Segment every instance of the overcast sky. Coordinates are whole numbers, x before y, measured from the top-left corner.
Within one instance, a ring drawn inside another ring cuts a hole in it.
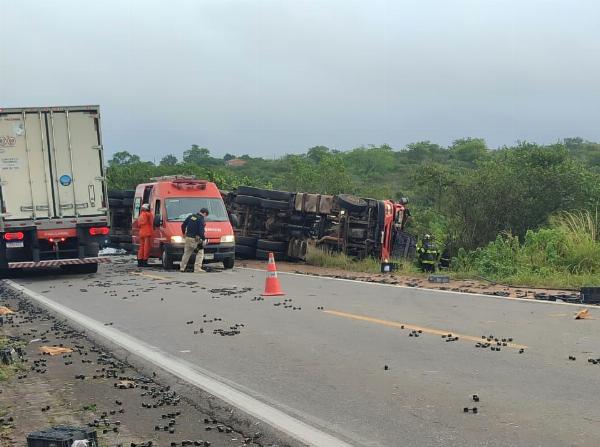
[[[0,0],[0,107],[99,104],[102,111],[104,143],[108,154],[126,149],[152,161],[170,152],[179,155],[193,143],[209,148],[215,156],[227,153],[272,156],[301,151],[318,144],[344,150],[362,145],[387,143],[398,150],[411,141],[429,140],[444,145],[464,136],[484,137],[492,148],[525,139],[546,144],[573,135],[600,142],[600,1],[596,0],[388,0],[288,0],[228,1],[224,0],[134,1]]]

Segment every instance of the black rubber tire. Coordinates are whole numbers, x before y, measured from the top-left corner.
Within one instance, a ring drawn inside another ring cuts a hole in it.
[[[261,260],[268,260],[270,251],[268,251],[257,249],[256,252],[256,259]],[[275,261],[281,261],[285,260],[286,257],[284,252],[273,252]]]
[[[261,199],[257,197],[246,195],[237,195],[235,199],[235,203],[242,205],[255,206],[259,206],[261,202]]]
[[[223,261],[224,270],[225,269],[231,269],[234,267],[235,263],[235,258],[233,257],[229,258],[225,258]]]
[[[257,197],[264,199],[280,201],[289,201],[292,195],[290,192],[275,190],[265,189],[247,186],[239,186],[237,189],[237,193],[241,195],[245,195]]]
[[[345,209],[349,211],[355,211],[359,212],[364,211],[367,207],[367,202],[361,198],[351,195],[345,194],[341,194],[336,197],[341,208]]]
[[[262,193],[264,190],[259,188],[248,186],[239,186],[236,190],[237,195],[242,195],[256,197],[261,198],[263,197]]]
[[[87,257],[98,257],[99,252],[100,248],[99,243],[95,242],[91,242],[86,245],[84,250],[86,258]]]
[[[173,258],[167,251],[163,249],[161,255],[161,259],[162,265],[164,270],[170,270],[174,269],[174,262]]]
[[[237,236],[236,239],[236,244],[255,248],[257,244],[257,240],[258,238],[246,236]]]
[[[290,206],[289,202],[280,201],[265,199],[261,199],[260,201],[260,205],[261,207],[266,209],[283,210],[287,210],[291,207]]]
[[[128,207],[126,208],[133,206],[134,199],[132,198],[124,198],[122,201],[124,207]]]
[[[120,208],[124,207],[123,203],[123,199],[117,198],[109,198],[109,206],[113,208]]]
[[[63,265],[61,267],[64,271],[69,273],[76,274],[88,274],[97,273],[98,269],[98,263],[89,263],[87,264]]]
[[[135,190],[109,190],[108,193],[108,197],[117,199],[132,198],[135,196]]]
[[[274,241],[267,240],[263,239],[259,239],[256,244],[257,249],[268,251],[272,251],[285,252],[287,249],[288,242]]]
[[[256,253],[256,249],[257,248],[248,246],[236,244],[235,249],[235,251],[236,257],[244,259],[252,259],[255,257]]]
[[[272,200],[289,202],[292,194],[290,192],[275,190],[268,190],[264,189],[262,193],[262,198]]]

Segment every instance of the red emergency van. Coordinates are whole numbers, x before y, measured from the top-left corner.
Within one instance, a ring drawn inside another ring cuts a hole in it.
[[[181,230],[181,224],[191,214],[196,213],[203,208],[208,209],[209,214],[206,218],[205,234],[208,240],[208,244],[204,250],[204,263],[222,262],[226,269],[233,268],[235,257],[235,238],[226,208],[219,190],[214,183],[185,176],[169,176],[152,179],[151,183],[139,184],[135,191],[132,218],[132,235],[133,243],[137,250],[139,243],[139,230],[136,223],[142,204],[148,203],[154,218],[154,229],[151,252],[151,257],[160,258],[165,269],[172,269],[175,262],[180,262],[184,248],[184,237]],[[194,261],[193,256],[188,263],[192,265]]]

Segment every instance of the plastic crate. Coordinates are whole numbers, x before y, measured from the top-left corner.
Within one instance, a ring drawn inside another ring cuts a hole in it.
[[[399,264],[398,263],[388,262],[382,262],[381,265],[381,273],[389,273],[395,271],[399,270],[398,269]]]
[[[97,447],[97,438],[96,431],[85,427],[65,426],[56,426],[46,430],[30,433],[27,438],[27,447],[71,447],[75,440],[88,440],[89,442],[88,447]]]
[[[448,276],[440,275],[431,275],[428,277],[428,281],[432,283],[447,283],[449,282],[449,278]]]
[[[586,304],[600,304],[600,286],[598,287],[585,287],[581,288],[581,292],[582,302]]]

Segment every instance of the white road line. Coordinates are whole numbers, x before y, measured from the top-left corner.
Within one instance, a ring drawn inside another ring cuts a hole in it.
[[[433,292],[449,294],[457,294],[472,297],[480,297],[530,303],[559,305],[581,307],[595,309],[597,306],[591,305],[539,300],[532,299],[507,297],[470,292],[464,292],[445,290],[433,289],[421,287],[411,287],[403,285],[363,281],[354,279],[338,278],[291,272],[277,271],[278,275],[289,275],[306,277],[336,281],[341,281],[345,282],[358,283],[365,285],[369,285],[389,287],[399,288],[413,290],[421,292]],[[248,270],[260,272],[264,272],[266,270],[248,267],[236,267],[236,269],[244,270]]]
[[[242,392],[216,379],[200,372],[187,363],[162,353],[139,340],[82,314],[56,302],[11,280],[3,280],[6,284],[23,293],[44,306],[58,313],[72,321],[148,361],[155,365],[221,399],[229,404],[283,432],[299,441],[311,446],[322,447],[351,447],[350,444],[336,438]]]

